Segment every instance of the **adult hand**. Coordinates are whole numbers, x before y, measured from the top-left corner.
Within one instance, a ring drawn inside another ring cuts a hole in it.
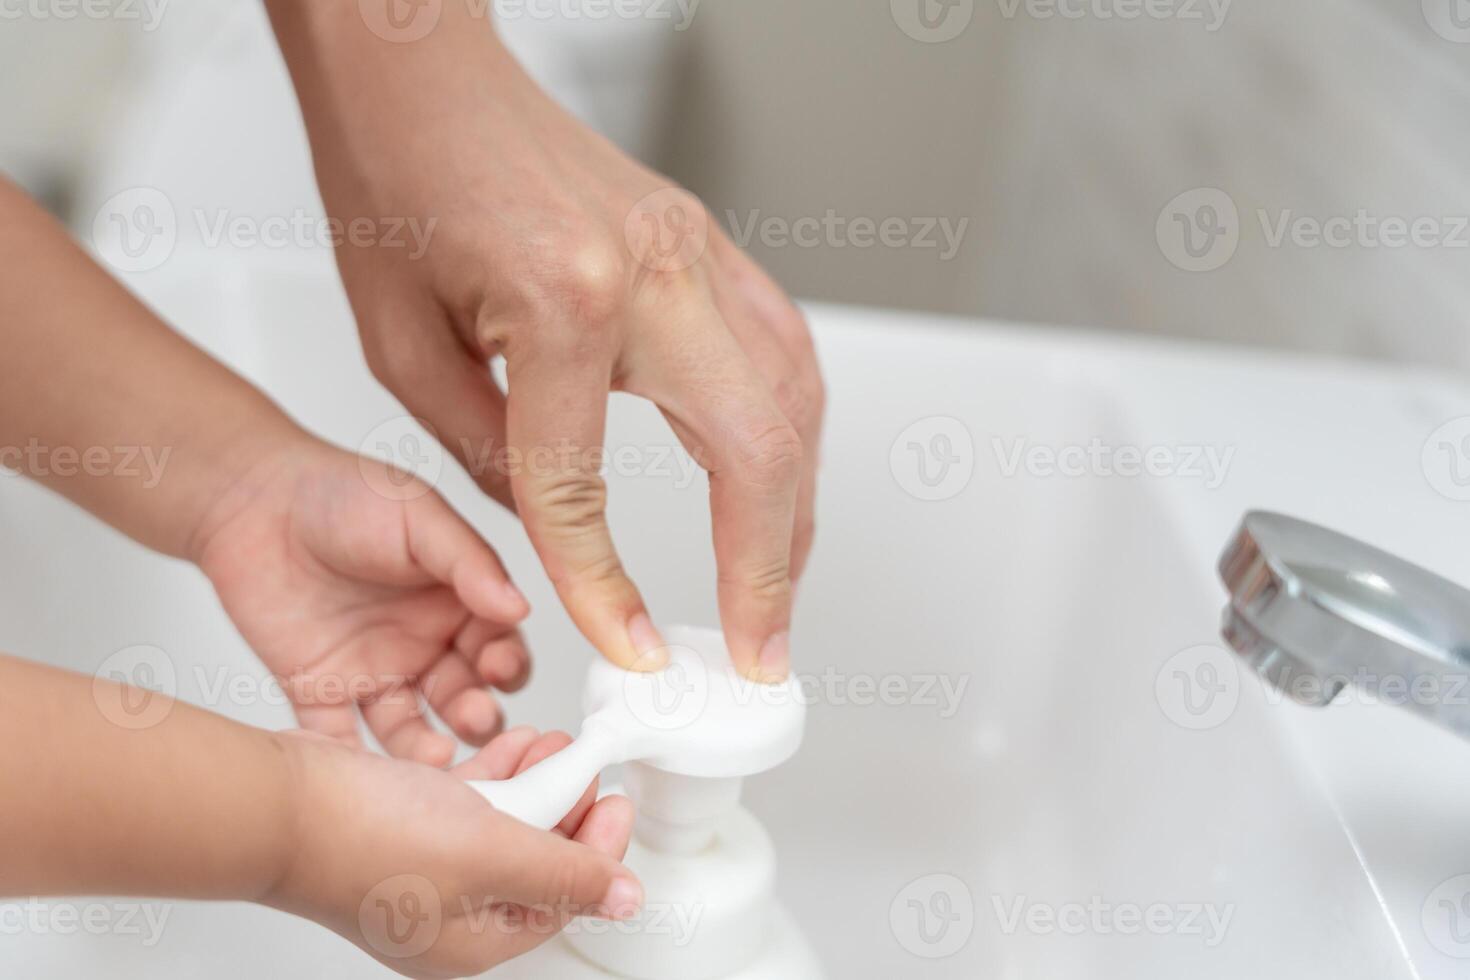
[[[487,492],[518,511],[556,589],[578,627],[609,660],[631,668],[656,668],[662,641],[617,555],[605,519],[606,493],[598,458],[609,391],[622,390],[653,400],[689,452],[709,471],[721,618],[733,658],[746,675],[774,681],[788,672],[792,587],[812,544],[816,454],[825,396],[804,318],[774,282],[717,230],[697,199],[629,159],[551,102],[512,60],[472,6],[445,3],[428,35],[407,40],[367,16],[357,0],[273,0],[268,4],[303,106],[328,211],[346,224],[416,218],[429,239],[419,250],[349,239],[337,255],[370,366],[410,410],[428,422]],[[505,357],[510,390],[499,390],[486,364]]]

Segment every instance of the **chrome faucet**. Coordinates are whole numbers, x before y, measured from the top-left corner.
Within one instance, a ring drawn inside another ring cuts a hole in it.
[[[1383,703],[1396,703],[1470,739],[1470,591],[1424,569],[1357,540],[1313,524],[1276,513],[1248,512],[1219,560],[1218,571],[1230,595],[1223,617],[1222,636],[1264,679],[1298,703],[1325,706],[1352,683]]]

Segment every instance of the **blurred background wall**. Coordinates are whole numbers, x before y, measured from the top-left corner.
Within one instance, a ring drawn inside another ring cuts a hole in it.
[[[1470,367],[1470,175],[1470,4],[1463,0],[726,0],[650,0],[643,16],[615,22],[573,15],[509,18],[501,28],[530,69],[579,114],[701,194],[717,218],[798,296],[1034,322],[1077,324]],[[316,204],[290,93],[257,4],[247,0],[167,2],[153,27],[144,0],[132,2],[138,18],[68,19],[22,12],[61,9],[64,0],[32,0],[0,17],[0,166],[40,193],[84,235],[101,200],[136,184],[256,210]]]

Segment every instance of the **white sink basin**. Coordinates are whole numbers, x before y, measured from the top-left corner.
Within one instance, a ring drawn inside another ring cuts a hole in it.
[[[1426,437],[1444,421],[1470,413],[1470,391],[1430,376],[1036,328],[1026,330],[819,306],[810,309],[832,393],[816,554],[800,595],[794,659],[816,694],[806,746],[792,763],[749,784],[747,801],[777,838],[782,892],[834,977],[1139,978],[1460,977],[1455,884],[1435,889],[1470,868],[1470,749],[1398,710],[1355,702],[1314,713],[1267,694],[1220,649],[1214,557],[1246,507],[1278,508],[1352,533],[1464,581],[1470,581],[1470,507],[1437,494],[1420,461]],[[147,554],[32,486],[0,482],[0,648],[90,671],[115,649],[144,642],[164,648],[179,666],[181,695],[202,702],[220,674],[264,678],[193,570]],[[210,285],[197,277],[145,280],[136,288],[326,435],[353,448],[398,408],[365,374],[339,290],[330,277],[271,274]],[[154,946],[127,935],[0,933],[0,960],[25,976],[349,978],[389,975],[344,942],[301,921],[248,906],[178,903]],[[713,574],[702,480],[613,475],[612,519],[625,557],[661,620],[714,623]],[[532,688],[509,701],[513,721],[571,726],[587,650],[561,612],[519,528],[451,468],[440,485],[500,551],[537,608],[528,627],[539,660]],[[674,445],[648,405],[617,399],[608,447]],[[1069,466],[1080,458],[1132,446],[1158,475],[1126,476],[1128,453],[1079,475],[1045,475],[1048,450]],[[252,697],[210,706],[259,725],[289,725],[284,707]]]

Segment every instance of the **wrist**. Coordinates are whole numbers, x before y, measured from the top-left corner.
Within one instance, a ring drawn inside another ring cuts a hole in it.
[[[288,772],[289,829],[282,837],[283,847],[272,886],[256,900],[259,904],[309,919],[357,942],[359,905],[376,881],[376,845],[359,830],[363,820],[361,787],[354,778],[352,762],[356,752],[327,738],[300,731],[272,732]]]
[[[289,470],[296,468],[323,444],[281,415],[276,425],[267,420],[248,420],[233,431],[218,438],[214,444],[207,487],[200,488],[199,496],[204,503],[185,524],[180,556],[201,567],[212,543],[219,532]]]
[[[309,878],[303,871],[312,864],[314,848],[307,836],[313,821],[324,816],[315,812],[316,806],[312,799],[312,780],[318,777],[310,759],[306,758],[310,738],[291,732],[269,732],[269,737],[283,770],[283,820],[269,888],[255,899],[259,904],[315,919],[316,904],[304,887]]]
[[[334,158],[347,152],[370,172],[379,153],[410,148],[414,140],[397,137],[405,146],[384,146],[378,135],[385,125],[416,131],[454,111],[452,106],[436,104],[426,114],[423,94],[436,91],[456,91],[467,95],[483,121],[485,105],[523,100],[526,91],[540,91],[499,39],[489,5],[449,3],[416,6],[412,22],[429,17],[432,27],[422,34],[400,35],[393,25],[374,21],[358,0],[266,0],[266,8],[279,46],[286,60],[316,156],[319,176],[323,166],[334,167]]]

